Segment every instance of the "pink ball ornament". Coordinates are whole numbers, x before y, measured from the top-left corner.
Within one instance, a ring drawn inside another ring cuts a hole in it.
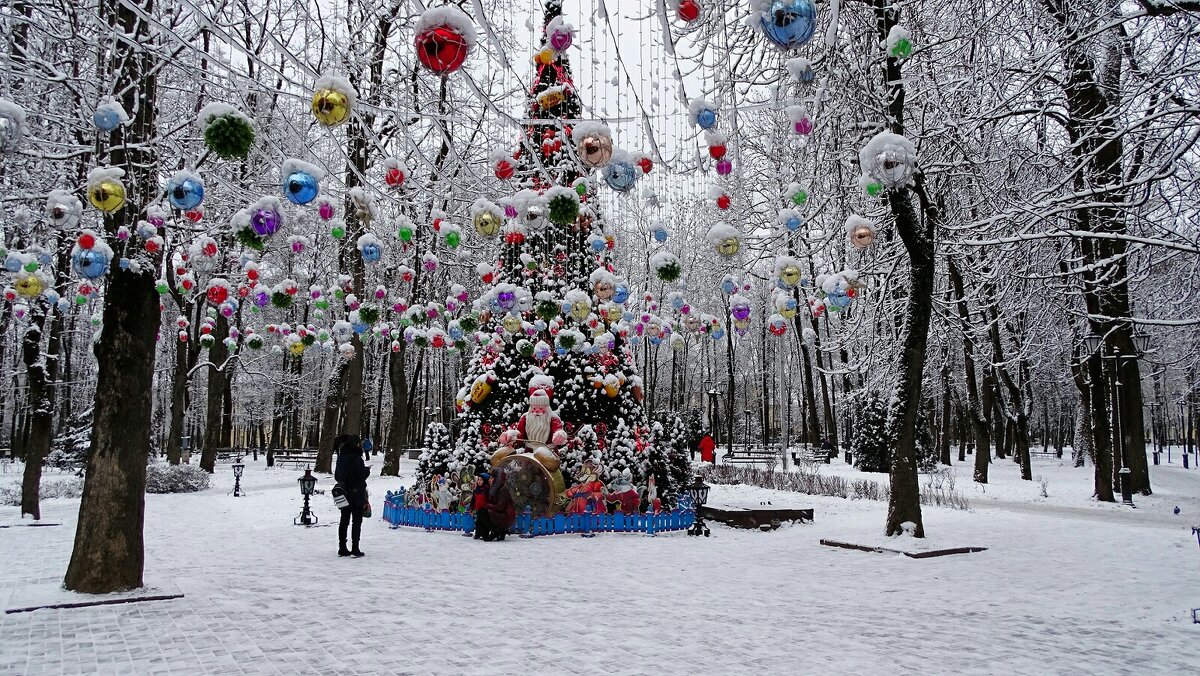
[[[297,254],[301,253],[304,249],[304,244],[302,240],[297,239],[291,242],[291,247],[292,251]]]
[[[356,299],[351,301],[347,304],[350,310],[358,310],[361,305],[360,301]]]
[[[797,134],[804,135],[809,135],[813,129],[813,124],[810,118],[805,116],[802,117],[794,123],[794,129]]]
[[[386,288],[380,287],[375,290],[374,295],[377,300],[383,300],[386,296]]]
[[[335,214],[335,210],[331,203],[323,200],[319,205],[318,212],[321,219],[327,221],[333,218]]]
[[[512,205],[505,205],[505,217],[511,219],[517,218],[518,214],[517,209]]]
[[[437,260],[433,259],[427,259],[423,261],[423,268],[428,272],[434,272],[437,268],[438,264]]]
[[[722,176],[729,175],[732,171],[732,162],[726,159],[721,159],[716,164],[716,169],[718,174]]]
[[[128,241],[131,235],[129,228],[125,226],[120,226],[117,232],[117,239],[123,242]]]
[[[404,303],[398,301],[392,305],[392,308],[395,313],[400,314],[406,311],[409,307]]]

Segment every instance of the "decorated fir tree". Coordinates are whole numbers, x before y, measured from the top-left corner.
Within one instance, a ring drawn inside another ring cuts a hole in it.
[[[451,468],[452,450],[448,429],[441,423],[433,422],[427,425],[424,437],[424,449],[420,455],[417,471],[417,478],[419,485],[425,486],[434,475],[446,475]]]
[[[611,432],[602,455],[602,462],[604,469],[604,474],[602,478],[606,483],[610,483],[622,474],[625,470],[629,470],[632,474],[635,486],[645,487],[646,471],[643,452],[634,436],[633,432],[623,419],[619,419]]]
[[[580,427],[563,455],[563,472],[565,480],[569,483],[576,483],[581,476],[581,469],[585,463],[589,462],[599,467],[602,463],[599,440],[591,424]]]
[[[583,108],[574,87],[567,51],[574,31],[563,19],[561,0],[546,0],[542,48],[535,56],[536,77],[530,93],[527,120],[516,150],[494,153],[495,175],[509,181],[513,194],[498,205],[481,197],[472,211],[477,233],[501,236],[497,265],[479,266],[491,286],[475,303],[470,320],[477,345],[457,400],[462,432],[454,458],[477,472],[487,468],[488,450],[502,445],[499,440],[532,410],[530,400],[537,389],[547,393],[569,441],[585,426],[592,426],[605,465],[615,463],[616,471],[631,469],[637,486],[644,488],[641,454],[651,442],[631,342],[639,339],[627,305],[630,290],[614,269],[610,251],[615,242],[597,208],[595,169],[613,189],[627,190],[647,164],[635,168],[633,155],[614,150],[606,125],[578,119]],[[541,442],[566,464],[542,456],[543,465],[571,476],[582,461],[560,444]],[[518,450],[533,452],[536,447],[517,437]],[[607,447],[611,438],[621,445],[615,453]],[[502,213],[509,219],[500,227]]]
[[[665,412],[658,415],[653,427],[654,431],[654,447],[661,450],[665,468],[661,472],[656,466],[654,472],[658,486],[673,489],[669,491],[659,488],[659,495],[669,504],[674,504],[674,498],[682,488],[690,483],[692,478],[692,468],[690,460],[690,442],[688,430],[681,415],[671,412]]]

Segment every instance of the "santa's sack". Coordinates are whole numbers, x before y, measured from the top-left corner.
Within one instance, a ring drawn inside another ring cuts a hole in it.
[[[345,490],[339,482],[330,491],[335,507],[339,509],[349,508],[350,504]]]

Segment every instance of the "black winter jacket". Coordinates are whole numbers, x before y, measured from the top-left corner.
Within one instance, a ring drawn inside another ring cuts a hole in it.
[[[353,507],[361,508],[365,505],[367,498],[366,480],[370,470],[366,467],[361,453],[357,451],[339,452],[333,478],[345,489],[347,498]]]

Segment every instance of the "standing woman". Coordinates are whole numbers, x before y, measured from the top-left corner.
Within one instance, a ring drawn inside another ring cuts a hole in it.
[[[339,556],[348,556],[361,557],[365,554],[359,548],[362,521],[368,498],[366,482],[370,469],[364,464],[362,447],[356,435],[340,435],[335,442],[338,454],[334,477],[344,490],[349,505],[341,509],[339,529]],[[347,550],[347,529],[352,520],[351,537],[352,549]]]

